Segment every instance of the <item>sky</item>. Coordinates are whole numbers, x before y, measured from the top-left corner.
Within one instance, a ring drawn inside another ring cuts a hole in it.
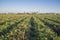
[[[60,0],[0,0],[0,13],[13,12],[25,12],[23,11],[28,12],[37,12],[37,11],[41,13],[60,13]]]

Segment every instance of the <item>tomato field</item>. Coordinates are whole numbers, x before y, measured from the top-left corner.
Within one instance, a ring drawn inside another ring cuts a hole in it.
[[[60,14],[55,14],[57,15],[53,14],[0,14],[0,40],[60,40]]]

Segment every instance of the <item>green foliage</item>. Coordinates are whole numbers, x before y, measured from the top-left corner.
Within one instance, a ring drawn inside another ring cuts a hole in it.
[[[51,15],[47,14],[1,14],[0,17],[0,40],[60,40],[60,13],[59,15],[49,14]]]

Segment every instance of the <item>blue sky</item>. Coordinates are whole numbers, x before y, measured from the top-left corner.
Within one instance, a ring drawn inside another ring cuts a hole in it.
[[[0,12],[4,12],[2,13],[7,12],[25,12],[23,11],[28,12],[38,12],[36,11],[44,13],[49,12],[47,13],[51,12],[56,13],[60,13],[60,0],[0,0]]]

